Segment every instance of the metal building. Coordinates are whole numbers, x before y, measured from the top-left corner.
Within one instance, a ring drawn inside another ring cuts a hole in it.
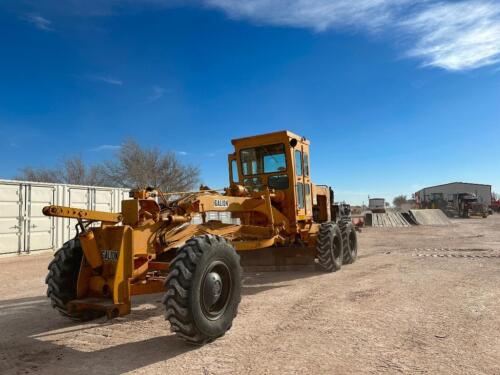
[[[463,193],[475,194],[478,198],[478,202],[487,205],[491,205],[491,193],[492,189],[491,185],[460,182],[453,182],[451,183],[443,184],[424,188],[415,193],[415,199],[417,204],[423,204],[424,202],[443,201],[451,201],[455,195]]]

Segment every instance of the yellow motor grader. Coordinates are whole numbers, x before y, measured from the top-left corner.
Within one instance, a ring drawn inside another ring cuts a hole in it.
[[[169,194],[169,200],[161,191],[152,189],[133,190],[130,198],[122,201],[121,213],[102,212],[58,206],[46,206],[42,212],[48,216],[77,219],[77,236],[56,252],[46,279],[47,293],[54,307],[62,314],[74,320],[87,320],[106,315],[111,318],[128,314],[131,310],[131,297],[135,295],[163,292],[167,319],[173,332],[192,343],[205,343],[223,335],[231,326],[239,305],[241,292],[241,274],[240,259],[253,252],[261,260],[283,264],[283,257],[307,256],[329,272],[340,270],[342,264],[354,262],[358,253],[356,233],[351,223],[334,217],[333,190],[327,186],[312,184],[310,177],[309,141],[288,131],[267,134],[233,140],[234,152],[228,156],[230,186],[221,192],[202,187],[200,191]],[[206,219],[210,212],[230,212],[235,224]],[[201,219],[201,223],[193,224],[194,215]],[[265,252],[272,252],[274,256],[268,257]]]

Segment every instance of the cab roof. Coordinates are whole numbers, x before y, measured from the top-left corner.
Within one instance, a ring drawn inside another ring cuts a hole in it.
[[[231,143],[236,146],[238,144],[251,144],[255,145],[264,144],[268,144],[284,138],[293,139],[297,139],[297,141],[307,144],[311,143],[306,138],[298,135],[294,133],[287,130],[282,130],[274,132],[239,138],[231,140]]]

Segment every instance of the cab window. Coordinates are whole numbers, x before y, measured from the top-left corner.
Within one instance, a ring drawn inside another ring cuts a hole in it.
[[[284,144],[276,144],[272,145],[269,145],[245,149],[240,151],[240,156],[243,174],[246,176],[251,175],[273,173],[286,171],[286,161]]]
[[[297,199],[297,205],[299,209],[303,209],[304,207],[304,185],[301,183],[297,183],[296,187]]]
[[[306,154],[305,152],[303,156],[304,160],[304,176],[308,177],[310,172],[309,171],[309,160],[307,152]]]
[[[300,150],[296,150],[295,153],[295,164],[296,174],[297,176],[301,176],[303,175],[302,160],[302,154]]]
[[[251,177],[249,178],[245,178],[243,182],[245,187],[251,192],[257,191],[261,191],[263,190],[263,186],[262,179],[259,177]]]
[[[233,159],[231,162],[231,182],[237,182],[238,180],[238,174],[237,165],[237,161]]]
[[[284,174],[282,175],[278,175],[270,176],[268,179],[268,186],[273,189],[280,190],[284,190],[288,189],[289,185],[289,180],[288,175]]]
[[[307,207],[308,211],[311,207],[309,206],[311,206],[310,201],[311,203],[311,188],[310,184],[305,184],[305,200]]]

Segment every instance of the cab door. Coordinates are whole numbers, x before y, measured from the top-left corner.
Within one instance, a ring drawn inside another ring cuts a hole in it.
[[[311,219],[313,214],[312,206],[313,202],[312,197],[312,190],[310,174],[309,151],[309,147],[305,145],[302,148],[302,158],[303,176],[304,192],[305,214],[307,219]]]
[[[306,212],[305,189],[305,183],[303,163],[303,148],[301,144],[295,146],[294,153],[295,187],[296,205],[297,220],[306,220]]]

